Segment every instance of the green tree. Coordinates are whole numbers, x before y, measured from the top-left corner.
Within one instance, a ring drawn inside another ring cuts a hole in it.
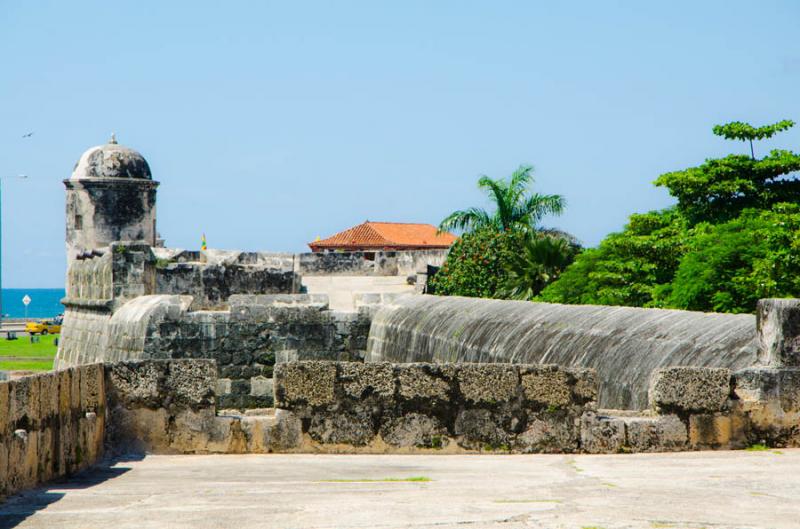
[[[776,123],[759,127],[755,127],[747,123],[738,121],[731,122],[723,125],[717,125],[712,128],[714,134],[728,139],[732,139],[744,141],[749,141],[751,154],[751,158],[755,159],[753,144],[753,140],[758,140],[772,137],[779,132],[787,130],[796,124],[790,120],[782,120]]]
[[[575,260],[560,276],[557,280],[544,289],[538,299],[545,302],[657,307],[663,305],[662,299],[667,295],[676,270],[685,251],[688,234],[685,220],[675,208],[661,211],[632,215],[623,232],[609,235],[597,248],[584,251]]]
[[[667,305],[676,308],[694,310],[741,313],[753,312],[758,298],[771,297],[800,296],[800,207],[794,204],[780,204],[767,211],[751,209],[746,210],[737,219],[717,225],[702,224],[696,228],[687,253],[681,261],[673,282]]]
[[[531,300],[543,290],[548,284],[552,283],[573,260],[580,250],[580,246],[571,237],[550,233],[539,233],[530,235],[526,238],[520,251],[514,254],[506,265],[507,278],[505,283],[500,290],[500,294],[504,299]]]
[[[535,229],[546,214],[560,214],[565,206],[565,199],[559,195],[528,194],[529,188],[533,184],[532,166],[521,165],[508,179],[492,179],[485,175],[480,177],[477,185],[486,192],[495,206],[495,211],[491,213],[481,208],[474,207],[453,212],[441,222],[439,229],[443,231],[448,230],[473,231],[489,227],[497,231],[519,230],[527,232]]]
[[[678,201],[678,208],[692,223],[707,222],[722,222],[735,218],[745,208],[769,209],[774,204],[800,201],[800,181],[790,175],[800,169],[800,155],[786,150],[773,150],[762,159],[757,159],[751,150],[751,158],[744,155],[730,155],[720,159],[709,159],[699,166],[662,175],[655,181],[655,185],[666,187]],[[746,123],[734,122],[713,127],[714,133],[729,139],[738,139],[751,141],[767,138],[794,125],[791,120],[784,120],[777,123],[761,127],[754,127]]]
[[[524,243],[526,235],[518,231],[498,231],[491,225],[463,235],[453,245],[444,264],[431,280],[429,286],[432,293],[439,295],[453,295],[490,298],[502,297],[501,290],[507,280],[507,264],[520,250]]]
[[[554,282],[543,290],[538,299],[553,302],[662,307],[733,312],[752,312],[758,297],[796,295],[800,293],[794,278],[800,276],[796,261],[800,247],[797,243],[797,210],[786,204],[800,202],[800,183],[794,173],[800,169],[800,155],[787,150],[773,150],[758,160],[752,147],[752,141],[771,137],[793,126],[793,121],[785,120],[758,128],[746,123],[734,122],[714,127],[714,133],[726,138],[751,142],[751,155],[730,155],[720,159],[708,159],[699,166],[662,175],[655,181],[656,185],[666,187],[679,203],[664,211],[632,216],[622,232],[609,235],[597,248],[583,252]]]

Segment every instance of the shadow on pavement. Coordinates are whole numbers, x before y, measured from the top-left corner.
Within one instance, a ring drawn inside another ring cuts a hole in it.
[[[4,503],[0,503],[0,529],[10,529],[16,527],[32,515],[64,497],[68,491],[88,488],[122,475],[128,472],[130,468],[122,466],[114,466],[130,461],[138,461],[144,458],[144,455],[132,454],[106,460],[91,468],[64,479],[54,481],[33,489],[8,497]]]

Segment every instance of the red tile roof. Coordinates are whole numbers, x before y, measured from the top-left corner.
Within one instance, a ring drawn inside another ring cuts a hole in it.
[[[325,239],[309,243],[310,248],[314,251],[326,249],[358,250],[363,249],[424,249],[449,248],[457,237],[447,232],[437,233],[437,228],[429,224],[378,222],[366,221],[358,226],[345,230]]]

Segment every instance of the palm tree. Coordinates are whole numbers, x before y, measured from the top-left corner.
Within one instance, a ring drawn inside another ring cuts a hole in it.
[[[500,291],[502,298],[521,300],[531,300],[559,276],[564,269],[572,262],[579,251],[580,247],[569,234],[549,233],[542,233],[527,236],[520,253],[514,255],[506,266],[507,278],[504,286]]]
[[[560,215],[566,204],[564,197],[559,195],[526,194],[533,181],[532,172],[534,167],[522,164],[508,179],[492,179],[484,175],[478,180],[478,186],[487,192],[491,201],[496,205],[496,211],[492,214],[481,208],[473,208],[455,211],[442,221],[439,227],[439,231],[452,230],[472,231],[490,226],[500,231],[519,229],[528,232],[536,229],[542,218],[548,214]]]

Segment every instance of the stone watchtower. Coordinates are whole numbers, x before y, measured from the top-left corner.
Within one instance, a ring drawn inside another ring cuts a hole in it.
[[[118,144],[113,134],[107,144],[90,148],[78,160],[70,179],[64,181],[66,189],[66,245],[68,265],[80,255],[95,249],[106,247],[113,241],[141,241],[155,247],[157,241],[156,220],[156,189],[159,182],[153,181],[148,163],[140,153]]]

